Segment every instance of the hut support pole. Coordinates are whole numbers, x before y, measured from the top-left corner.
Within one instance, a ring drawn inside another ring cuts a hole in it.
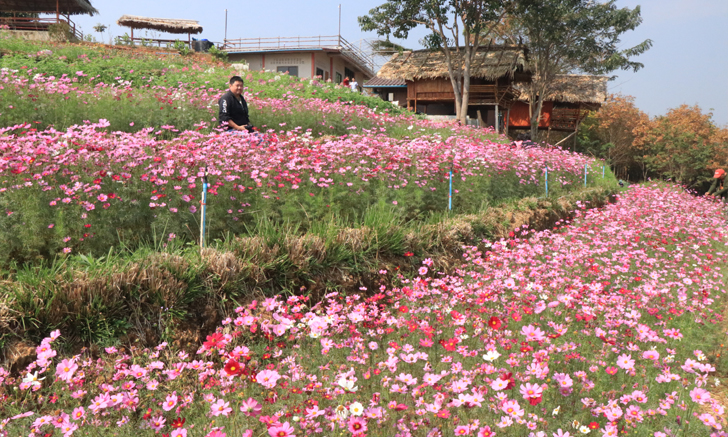
[[[505,131],[505,135],[508,136],[509,122],[510,108],[509,106],[506,112],[506,118],[504,130]]]
[[[495,133],[498,134],[500,133],[499,112],[499,107],[497,103],[495,105]]]
[[[134,33],[134,28],[131,28],[131,35],[132,43],[133,45]]]
[[[59,4],[59,0],[56,0],[56,23],[59,23],[60,21]]]
[[[191,43],[191,35],[192,34],[188,33],[188,45],[190,49],[192,48]]]

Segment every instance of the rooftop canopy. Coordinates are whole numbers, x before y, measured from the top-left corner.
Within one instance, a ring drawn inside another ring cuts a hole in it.
[[[176,34],[197,34],[203,32],[203,27],[198,22],[194,20],[155,18],[127,15],[123,15],[117,22],[118,25],[132,28],[133,29],[151,29]]]
[[[568,74],[570,75],[557,75],[553,85],[553,91],[546,97],[545,101],[561,102],[568,103],[585,103],[600,104],[607,100],[607,83],[609,78],[605,76]],[[530,83],[519,83],[514,86],[521,92],[519,100],[527,103]]]
[[[406,51],[394,54],[390,59],[380,70],[377,74],[378,77],[386,79],[404,79],[408,81],[424,79],[449,78],[447,62],[443,51],[419,50],[417,51]],[[525,66],[525,52],[522,47],[506,46],[494,46],[479,49],[471,65],[471,77],[492,80],[505,76],[511,76],[518,69]],[[453,62],[462,64],[462,58],[455,58]],[[455,56],[455,51],[451,49],[451,53]]]
[[[60,13],[66,15],[74,15],[84,14],[93,15],[99,13],[91,4],[89,0],[0,0],[0,12],[7,12],[46,13]]]

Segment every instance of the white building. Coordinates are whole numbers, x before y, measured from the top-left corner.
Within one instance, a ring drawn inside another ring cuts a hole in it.
[[[340,36],[319,36],[314,37],[247,38],[243,39],[225,40],[222,50],[228,53],[229,60],[234,63],[244,60],[249,66],[250,70],[263,70],[280,72],[303,78],[319,77],[323,80],[331,80],[336,83],[342,82],[344,78],[355,79],[361,85],[374,76],[372,59],[362,51],[355,47]]]

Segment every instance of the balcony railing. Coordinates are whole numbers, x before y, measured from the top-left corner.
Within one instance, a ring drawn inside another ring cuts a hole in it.
[[[67,16],[60,16],[58,17],[47,17],[43,18],[25,17],[0,17],[0,25],[4,25],[9,26],[10,30],[41,31],[48,31],[50,26],[56,24],[64,23],[68,24],[71,35],[79,41],[83,40],[83,33],[71,19]]]
[[[228,52],[242,53],[247,52],[276,51],[293,50],[329,49],[338,50],[351,61],[368,70],[369,75],[373,75],[374,61],[370,55],[350,43],[339,35],[331,36],[289,37],[257,38],[225,39],[221,49]]]

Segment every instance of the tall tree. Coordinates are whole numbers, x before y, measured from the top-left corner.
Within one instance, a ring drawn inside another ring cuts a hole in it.
[[[370,10],[369,14],[358,18],[362,31],[376,31],[379,36],[393,36],[406,39],[410,30],[422,25],[432,32],[422,41],[425,46],[433,50],[439,50],[444,54],[455,97],[456,115],[458,120],[464,124],[467,113],[469,97],[471,65],[478,51],[494,29],[505,16],[511,7],[513,0],[388,0],[384,4]]]
[[[627,31],[635,29],[642,21],[639,5],[633,9],[616,7],[615,0],[600,2],[592,0],[520,0],[510,20],[508,30],[500,34],[513,42],[524,43],[529,49],[528,63],[533,76],[529,89],[531,136],[535,138],[538,131],[538,125],[544,100],[552,92],[555,78],[558,74],[575,73],[606,74],[621,69],[637,71],[644,65],[631,59],[651,48],[652,41],[648,39],[630,48],[619,50],[620,38]]]

